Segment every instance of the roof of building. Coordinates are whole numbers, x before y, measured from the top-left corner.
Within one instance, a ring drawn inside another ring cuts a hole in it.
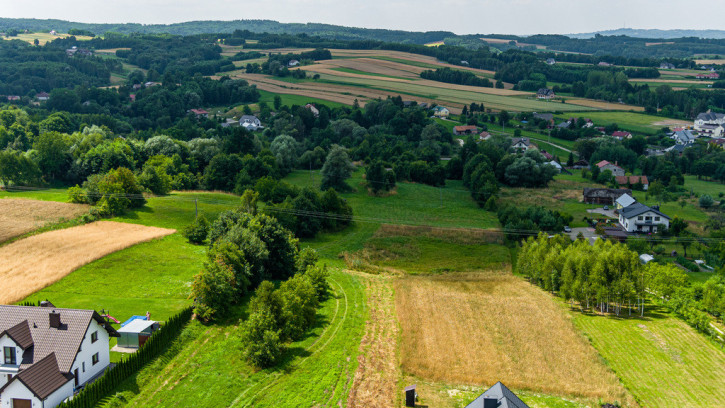
[[[197,115],[204,115],[210,113],[203,109],[191,109],[191,112]]]
[[[118,330],[119,333],[139,333],[158,323],[158,322],[151,320],[147,320],[137,319],[130,322]]]
[[[554,91],[552,89],[546,88],[540,88],[537,93],[539,95],[554,95]]]
[[[61,371],[66,373],[70,370],[92,318],[109,332],[112,337],[118,337],[118,333],[96,312],[92,310],[67,309],[44,307],[20,306],[0,305],[0,332],[15,329],[21,323],[26,321],[33,341],[33,348],[32,353],[26,353],[20,367],[23,371],[38,362],[52,353],[54,353]],[[50,327],[50,319],[49,315],[54,312],[60,314],[61,328]]]
[[[567,129],[571,126],[571,122],[569,121],[564,121],[566,122],[562,122],[556,125],[558,128]]]
[[[711,121],[715,121],[723,119],[725,116],[725,114],[721,113],[709,112],[703,112],[705,113],[700,113],[696,118],[696,120],[701,120],[707,122]]]
[[[473,131],[477,131],[478,130],[477,126],[469,125],[464,125],[462,126],[454,126],[454,130],[457,132]]]
[[[529,408],[528,406],[501,382],[498,382],[482,394],[472,402],[465,407],[468,408],[484,408],[484,399],[496,399],[498,402],[498,408]]]
[[[534,113],[533,116],[534,118],[544,120],[550,121],[553,120],[553,113]]]
[[[33,341],[28,322],[25,320],[16,325],[0,333],[0,338],[7,334],[21,349],[25,350],[33,345]]]
[[[695,140],[696,138],[692,133],[690,130],[686,129],[682,130],[677,130],[673,132],[672,136],[673,138],[682,142],[686,144],[691,142]]]
[[[529,139],[524,137],[525,138],[513,138],[512,141],[512,145],[514,146],[520,143],[525,144],[523,145],[529,146],[530,144],[530,143]]]
[[[54,392],[74,378],[70,373],[64,375],[59,368],[55,353],[52,353],[47,356],[32,366],[27,369],[22,371],[5,385],[7,386],[14,380],[19,380],[34,394],[41,400],[44,400]]]
[[[636,203],[636,199],[634,199],[631,195],[627,194],[623,194],[623,195],[619,197],[615,202],[623,207],[627,207],[635,203]]]
[[[670,217],[655,209],[647,206],[641,203],[636,203],[620,210],[620,213],[624,218],[629,219],[650,211],[655,213],[668,219],[670,219]]]
[[[643,184],[644,185],[649,184],[648,181],[647,176],[636,176],[632,175],[634,176],[617,176],[616,178],[616,182],[621,185],[625,185],[629,184],[633,185],[639,183]]]
[[[596,162],[596,166],[600,168],[600,169],[608,165],[609,165],[620,168],[619,167],[619,166],[610,162],[607,161],[607,160],[603,160],[597,163]]]
[[[437,112],[445,110],[448,111],[448,109],[442,106],[436,106],[436,107],[432,109]]]
[[[50,95],[48,93],[44,92],[39,92],[41,93],[36,94],[36,97],[49,97]]]
[[[631,135],[631,133],[630,132],[622,131],[614,131],[612,134],[613,137],[627,137]]]
[[[584,188],[583,193],[584,197],[591,197],[589,198],[598,197],[607,197],[611,198],[615,200],[624,194],[632,194],[632,189],[621,189],[599,188]]]
[[[252,122],[259,121],[259,120],[256,116],[252,115],[244,115],[240,118],[240,122]]]

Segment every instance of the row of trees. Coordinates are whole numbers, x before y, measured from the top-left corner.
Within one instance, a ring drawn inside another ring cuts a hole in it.
[[[447,67],[434,70],[428,70],[421,72],[420,77],[426,79],[442,82],[465,85],[484,87],[493,87],[493,83],[489,79],[480,77],[469,71],[455,70]]]

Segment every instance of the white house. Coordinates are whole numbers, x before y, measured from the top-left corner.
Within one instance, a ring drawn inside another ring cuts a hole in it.
[[[513,138],[512,141],[512,149],[516,150],[517,151],[525,151],[531,148],[532,148],[532,146],[529,139],[524,137],[520,138]]]
[[[652,208],[640,203],[636,203],[624,208],[619,211],[619,222],[626,232],[635,232],[656,233],[659,227],[669,228],[669,217],[661,212],[656,208]]]
[[[38,307],[0,305],[0,347],[3,353],[0,368],[0,408],[52,408],[73,395],[74,390],[101,375],[110,364],[109,337],[118,337],[118,333],[94,310],[65,309],[57,308],[46,301],[44,306]]]
[[[559,163],[554,160],[550,160],[552,161],[545,163],[549,165],[550,165],[556,169],[558,173],[561,173],[563,169],[563,167]]]
[[[680,129],[674,131],[670,136],[677,144],[686,146],[695,142],[696,136],[692,134],[691,130],[685,129]]]
[[[260,120],[256,116],[252,115],[244,115],[239,119],[240,126],[241,126],[248,130],[253,131],[263,128]]]
[[[441,106],[436,106],[433,110],[433,112],[434,116],[442,118],[446,118],[450,115],[450,111],[446,108]]]
[[[718,126],[725,124],[725,114],[719,113],[715,113],[708,111],[709,112],[699,113],[694,122],[694,129],[699,132],[707,131],[704,127],[705,125]]]

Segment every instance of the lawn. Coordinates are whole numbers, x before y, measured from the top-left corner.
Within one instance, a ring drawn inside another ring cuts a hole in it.
[[[623,318],[607,317],[572,312],[576,326],[584,333],[629,390],[643,407],[709,407],[722,406],[725,399],[725,389],[722,385],[725,378],[725,354],[722,350],[682,321],[660,310],[647,310],[645,318]]]
[[[325,105],[331,108],[342,107],[347,105],[337,102],[308,97],[303,95],[283,94],[277,94],[263,90],[259,90],[261,97],[259,102],[265,102],[270,106],[272,106],[274,101],[274,97],[278,95],[281,97],[282,105],[292,106],[293,105],[303,106],[309,103]]]
[[[345,406],[357,365],[360,341],[367,317],[363,284],[359,277],[335,271],[330,279],[334,292],[318,311],[317,324],[302,341],[291,343],[280,367],[257,371],[243,361],[237,324],[205,326],[195,320],[186,328],[174,346],[164,355],[122,384],[115,396],[106,399],[104,406],[113,407],[126,400],[129,406],[146,406],[150,405],[215,407],[220,406],[240,407],[317,406]]]
[[[470,196],[470,192],[463,186],[461,181],[447,180],[445,187],[439,188],[416,183],[399,182],[395,192],[386,197],[376,197],[369,195],[364,185],[363,170],[358,169],[348,181],[349,185],[355,188],[355,192],[341,194],[352,207],[356,222],[384,223],[410,225],[426,225],[440,227],[467,228],[497,228],[498,224],[495,214],[480,209]],[[310,186],[319,189],[320,171],[313,172],[298,170],[289,174],[284,181],[303,187]]]
[[[725,194],[725,184],[714,181],[698,180],[697,176],[685,175],[685,188],[692,191],[696,194],[700,195],[703,194],[707,194],[711,196],[717,200],[721,193]]]

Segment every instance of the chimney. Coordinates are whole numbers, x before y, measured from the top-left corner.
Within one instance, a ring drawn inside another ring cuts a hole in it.
[[[498,401],[498,399],[494,398],[490,398],[484,397],[484,401],[483,408],[497,408],[499,404]]]
[[[49,324],[51,328],[60,328],[61,323],[60,318],[60,313],[57,313],[54,311],[49,314]]]

